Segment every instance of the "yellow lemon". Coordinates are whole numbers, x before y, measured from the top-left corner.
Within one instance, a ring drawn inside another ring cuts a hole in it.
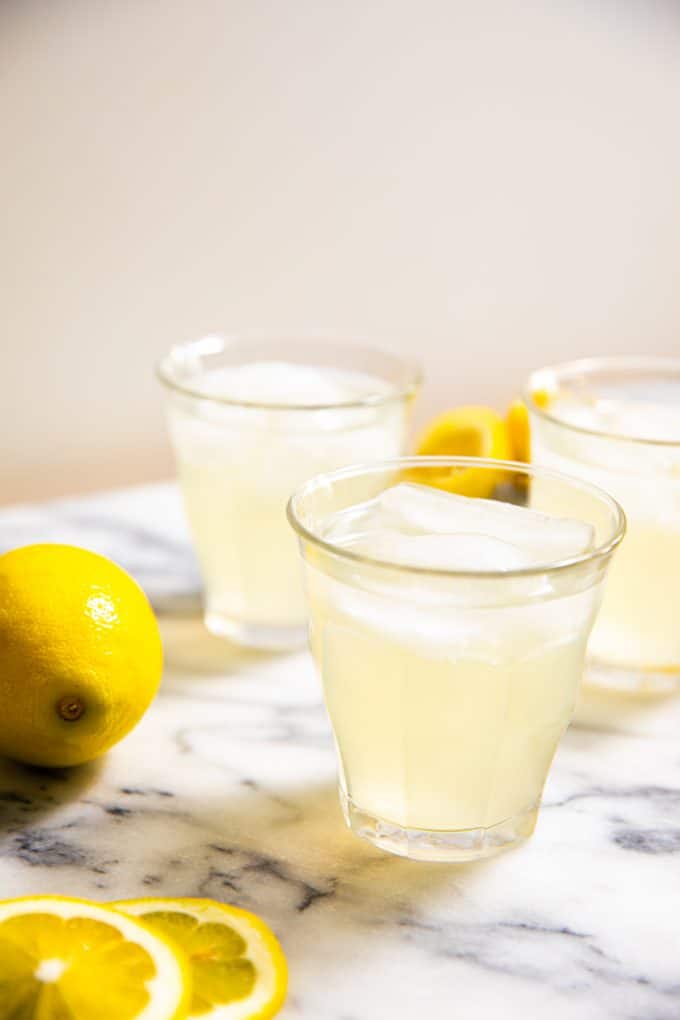
[[[287,965],[279,943],[264,922],[253,914],[228,905],[205,899],[150,898],[118,902],[114,905],[117,909],[141,918],[156,932],[176,941],[186,955],[192,970],[193,996],[189,1016],[206,1020],[268,1020],[280,1010],[285,1000],[287,988]]]
[[[426,428],[417,445],[417,454],[425,456],[461,456],[489,458],[502,460],[511,458],[511,449],[505,421],[494,409],[480,406],[464,406],[442,413]],[[505,472],[474,468],[443,469],[439,475],[429,471],[420,478],[424,483],[459,494],[474,497],[489,497]]]
[[[191,975],[186,959],[171,941],[153,932],[145,925],[99,904],[59,897],[41,896],[0,902],[0,1020],[156,1020],[184,1020],[191,997]]]
[[[108,559],[83,549],[65,545],[45,544],[21,547],[0,556],[0,754],[31,764],[66,767],[96,758],[121,739],[140,719],[157,692],[162,670],[162,647],[156,619],[145,594],[132,578]]]

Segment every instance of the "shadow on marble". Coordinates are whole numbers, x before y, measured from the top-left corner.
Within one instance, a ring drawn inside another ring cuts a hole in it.
[[[105,757],[87,764],[62,769],[33,767],[0,758],[0,834],[33,824],[41,818],[60,808],[65,804],[82,799],[90,787],[95,786],[104,766]]]
[[[320,900],[333,896],[335,916],[345,902],[354,919],[384,914],[391,906],[399,912],[423,899],[430,900],[442,887],[455,888],[456,877],[468,876],[494,866],[491,860],[462,864],[416,862],[380,851],[348,830],[342,816],[335,783],[321,783],[315,786],[288,789],[284,795],[268,791],[245,780],[240,795],[218,804],[212,798],[194,803],[194,817],[201,823],[210,824],[218,835],[205,847],[212,856],[212,865],[195,890],[195,894],[227,898],[235,892],[253,895],[247,884],[242,886],[240,875],[263,876],[266,886],[280,882],[295,894],[294,910],[302,914]],[[256,906],[267,906],[258,888]]]
[[[190,684],[187,674],[222,679],[228,676],[242,674],[242,669],[275,659],[280,659],[283,654],[248,649],[211,634],[205,627],[201,617],[161,617],[159,621],[165,654],[165,668],[164,685],[174,690],[179,683]]]

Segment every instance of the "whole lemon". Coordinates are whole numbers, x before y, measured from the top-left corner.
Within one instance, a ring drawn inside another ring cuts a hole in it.
[[[93,760],[119,741],[140,719],[157,693],[162,671],[162,648],[157,622],[147,598],[135,581],[112,561],[89,551],[68,545],[42,544],[20,547],[0,556],[0,754],[31,764],[65,767]]]

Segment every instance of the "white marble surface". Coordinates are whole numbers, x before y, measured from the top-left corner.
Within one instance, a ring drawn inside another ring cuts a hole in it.
[[[161,694],[139,727],[99,764],[65,774],[39,772],[0,762],[0,896],[54,892],[105,899],[148,894],[209,895],[261,912],[279,934],[290,961],[291,987],[285,1020],[403,1020],[419,1015],[432,1020],[548,1017],[552,1020],[678,1020],[680,1004],[680,698],[651,702],[586,698],[557,755],[535,837],[524,847],[479,865],[420,865],[381,854],[345,831],[335,793],[334,753],[316,679],[308,655],[271,656],[240,653],[203,633],[198,614],[198,580],[174,489],[167,485],[0,512],[0,549],[37,540],[73,541],[106,553],[129,569],[149,591],[161,618],[168,664]]]

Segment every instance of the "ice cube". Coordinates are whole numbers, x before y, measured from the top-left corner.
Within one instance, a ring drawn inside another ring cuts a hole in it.
[[[591,525],[581,520],[553,517],[534,510],[498,501],[467,497],[411,483],[403,483],[386,490],[374,500],[374,519],[393,529],[423,535],[474,535],[497,539],[521,550],[528,560],[524,565],[546,564],[581,554],[593,546],[594,530]]]
[[[423,535],[415,536],[393,531],[384,531],[359,543],[361,551],[374,557],[405,565],[446,570],[491,572],[513,570],[532,565],[532,558],[513,544],[493,537],[471,533],[457,533],[441,535]]]
[[[256,362],[216,369],[208,373],[200,382],[200,390],[207,395],[251,403],[258,403],[297,406],[332,405],[345,403],[355,399],[361,389],[358,379],[353,378],[361,374],[328,368],[285,362]],[[363,391],[380,389],[380,381],[361,375],[363,382]]]

